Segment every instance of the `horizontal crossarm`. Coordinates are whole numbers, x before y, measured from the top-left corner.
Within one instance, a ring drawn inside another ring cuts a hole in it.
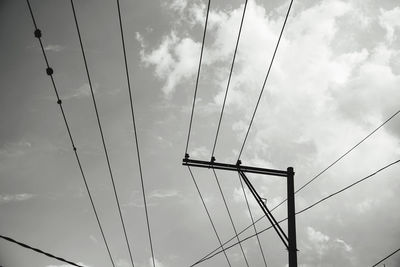
[[[251,173],[267,175],[285,177],[287,177],[287,171],[262,168],[255,167],[245,166],[238,164],[233,164],[221,163],[213,161],[209,161],[193,160],[188,158],[190,157],[185,157],[182,162],[182,165],[195,167],[199,167],[211,169],[216,169],[233,171],[238,172],[236,171],[241,171],[247,173]]]

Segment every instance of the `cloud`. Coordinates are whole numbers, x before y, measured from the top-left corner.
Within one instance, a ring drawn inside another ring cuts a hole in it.
[[[157,190],[153,190],[153,191],[149,193],[149,198],[159,198],[157,199],[168,198],[175,197],[179,196],[179,192],[176,190],[163,190],[159,189]]]
[[[126,260],[122,259],[118,259],[116,262],[116,266],[119,267],[128,267],[132,265]]]
[[[343,246],[346,251],[347,252],[348,252],[352,251],[352,247],[349,245],[343,240],[337,238],[336,240],[335,238],[335,242],[339,243],[339,244],[343,245]]]
[[[163,263],[155,258],[154,262],[155,260],[155,265],[159,267],[169,267]],[[152,267],[152,258],[149,259],[149,265],[150,263]]]
[[[32,148],[32,144],[31,143],[27,141],[22,140],[18,142],[8,142],[3,145],[0,148],[0,156],[12,157],[16,157],[21,156],[25,154]]]
[[[202,147],[197,147],[193,149],[192,148],[191,154],[190,156],[194,158],[209,158],[211,153],[205,146],[200,146]]]
[[[65,93],[62,97],[63,100],[66,100],[76,98],[80,99],[83,98],[90,96],[90,87],[88,83],[85,83],[81,85],[83,86],[77,87],[79,88],[70,89],[68,93]],[[96,88],[98,88],[98,85],[95,85],[93,89],[96,91]]]
[[[142,48],[141,55],[141,59],[147,66],[151,65],[155,66],[155,73],[158,78],[166,81],[162,89],[163,93],[167,96],[170,96],[176,90],[176,86],[185,80],[194,75],[196,68],[196,64],[200,47],[200,44],[189,38],[179,38],[174,31],[167,35],[163,40],[159,47],[147,53]]]
[[[28,200],[33,198],[36,195],[26,193],[23,193],[19,194],[0,194],[0,204],[8,203],[13,202],[20,202]]]
[[[48,45],[44,47],[45,51],[58,52],[59,52],[65,49],[66,48],[60,45],[50,45],[52,44]]]
[[[317,231],[313,228],[311,227],[307,227],[307,231],[308,239],[312,242],[318,244],[320,244],[328,242],[330,239],[330,237],[326,235],[321,232]]]
[[[394,39],[396,38],[394,33],[396,29],[400,29],[400,6],[399,8],[398,6],[391,10],[388,10],[380,9],[381,16],[379,18],[379,22],[382,27],[386,30],[386,38],[389,43],[393,43]]]
[[[97,238],[95,236],[91,235],[89,235],[89,237],[92,242],[97,244],[98,242]]]

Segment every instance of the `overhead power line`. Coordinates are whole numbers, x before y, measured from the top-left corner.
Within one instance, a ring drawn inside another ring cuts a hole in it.
[[[128,250],[132,267],[134,267],[134,263],[132,254],[131,250],[126,231],[125,223],[124,222],[121,209],[117,192],[114,180],[110,162],[106,145],[102,128],[95,98],[87,62],[84,48],[80,31],[79,25],[73,0],[70,0],[72,10],[76,28],[78,34],[80,46],[84,62],[84,64],[88,80],[90,90],[97,120],[98,126],[100,133],[104,151],[111,180],[116,201],[120,219],[122,226],[126,243]]]
[[[193,181],[199,195],[203,205],[208,217],[213,229],[216,236],[221,247],[223,248],[223,246],[220,238],[216,229],[215,225],[213,221],[206,205],[203,197],[197,183],[192,171],[191,170],[191,169],[188,165],[188,169],[191,177]],[[223,252],[229,266],[231,267],[231,264],[227,255],[225,251]]]
[[[220,192],[227,212],[233,229],[238,241],[243,257],[247,267],[249,267],[249,264],[243,248],[240,241],[235,225],[228,206],[218,178],[216,173],[214,169],[212,169],[214,176]]]
[[[120,2],[121,1],[117,0],[117,4],[119,23],[121,36],[124,61],[126,76],[129,94],[130,105],[131,111],[131,115],[134,133],[134,136],[138,161],[139,170],[141,186],[144,205],[146,221],[149,240],[152,258],[153,267],[156,266],[153,246],[149,219],[147,203],[142,169],[140,153],[138,137],[135,119],[133,99],[131,87],[130,78],[127,59],[125,43],[123,27],[121,15]]]
[[[400,162],[400,160],[396,160],[388,164],[369,175],[364,177],[349,185],[323,198],[308,206],[297,212],[296,211],[296,215],[300,214],[312,208],[333,197],[343,192],[368,179],[369,179],[374,176],[386,169]],[[211,258],[219,254],[223,251],[229,250],[231,248],[264,232],[274,227],[272,225],[254,234],[253,234],[231,245],[225,247],[221,250],[214,252],[217,250],[215,250],[210,254],[205,257],[204,257],[192,265],[190,266],[194,266]],[[285,218],[278,221],[278,224],[283,222],[287,220],[287,218]],[[225,246],[226,244],[227,243],[222,244]]]
[[[238,160],[239,160],[241,156],[246,142],[255,116],[262,96],[270,73],[271,69],[272,66],[277,52],[286,24],[293,2],[293,0],[291,0],[284,21],[283,25],[281,29],[279,37],[275,47],[275,49],[268,68],[262,87],[261,91],[258,98],[256,105],[254,110],[243,142],[238,156]]]
[[[27,0],[29,10],[33,23],[35,30],[35,37],[38,39],[45,62],[47,67],[46,71],[49,76],[50,77],[57,100],[68,134],[78,165],[86,190],[88,194],[93,211],[97,221],[98,226],[100,231],[111,262],[114,267],[115,267],[114,261],[111,254],[108,243],[105,236],[98,214],[90,191],[80,160],[71,132],[70,127],[65,114],[61,99],[60,98],[56,84],[53,75],[53,70],[50,66],[47,57],[43,44],[42,39],[41,40],[42,35],[41,31],[38,29],[33,11],[29,0]]]
[[[341,160],[356,148],[364,142],[374,134],[380,129],[394,118],[400,113],[400,110],[398,110],[382,123],[366,136],[340,156],[334,161],[316,175],[314,177],[310,178],[308,182],[297,190],[296,193],[303,189],[310,184],[310,183],[318,178],[324,173],[339,162]],[[271,213],[273,211],[286,202],[286,199],[285,199],[271,209]],[[238,233],[239,235],[243,233],[247,230],[252,227],[253,223],[243,229]],[[222,244],[225,245],[227,244],[236,238],[236,236],[233,236],[225,242]],[[222,247],[218,247],[203,257],[203,258],[207,257]],[[265,215],[264,215],[255,220],[255,224],[264,218],[265,218]]]
[[[1,235],[0,234],[0,238],[1,238],[7,241],[14,243],[18,245],[36,252],[42,254],[46,256],[57,260],[74,266],[80,267],[84,267],[84,266],[77,264],[73,262],[60,257],[54,255],[46,252],[40,249],[36,248],[33,247],[21,242],[15,240],[9,237],[8,237]]]
[[[396,250],[381,260],[372,266],[372,267],[376,267],[377,266],[381,263],[385,261],[385,260],[389,258],[395,254],[400,251],[400,248]]]
[[[231,79],[233,71],[235,61],[237,52],[243,24],[246,11],[247,7],[248,0],[246,0],[244,6],[241,21],[237,38],[234,52],[232,61],[229,75],[226,88],[222,107],[215,137],[212,151],[211,156],[214,157],[214,154],[216,146],[220,128],[223,115],[227,97]]]
[[[185,151],[185,155],[187,155],[188,151],[189,141],[191,133],[193,118],[195,107],[197,93],[200,74],[201,66],[203,55],[204,48],[205,44],[205,40],[207,28],[209,14],[210,8],[211,0],[208,1],[206,16],[205,21],[204,31],[203,34],[201,50],[198,67],[197,75],[193,100],[189,125],[188,133],[187,138]]]

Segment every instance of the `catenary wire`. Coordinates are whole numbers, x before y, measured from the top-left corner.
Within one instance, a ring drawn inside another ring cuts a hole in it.
[[[18,245],[36,252],[42,254],[46,256],[57,260],[74,266],[80,267],[84,267],[84,266],[77,264],[73,262],[60,257],[54,255],[37,248],[35,248],[26,244],[15,240],[11,238],[6,236],[0,235],[0,239],[1,238],[5,240],[14,243]]]
[[[156,267],[155,261],[153,245],[152,241],[150,225],[146,197],[141,160],[140,153],[136,124],[134,112],[134,108],[133,99],[130,80],[129,70],[128,65],[126,51],[124,34],[121,14],[120,1],[116,0],[117,4],[119,22],[122,44],[122,48],[123,52],[125,69],[128,89],[129,95],[131,114],[132,122],[133,126],[136,149],[140,178],[142,193],[144,205],[146,221],[149,241],[151,251],[153,267]]]
[[[198,67],[197,75],[193,100],[189,125],[188,133],[187,138],[185,151],[185,155],[187,155],[188,151],[189,142],[192,126],[194,112],[196,99],[200,74],[201,66],[203,55],[204,48],[205,44],[205,40],[207,29],[208,20],[211,1],[212,0],[209,0],[208,3],[207,7],[207,11],[205,21],[204,31],[203,34],[201,50]]]
[[[68,121],[67,121],[63,106],[58,91],[54,78],[52,75],[52,70],[50,67],[46,53],[41,38],[41,31],[38,29],[33,11],[29,0],[27,0],[29,10],[34,26],[35,30],[35,34],[39,42],[41,48],[42,54],[45,60],[46,66],[48,71],[47,71],[51,80],[53,87],[60,109],[68,134],[78,165],[81,175],[83,179],[86,190],[88,194],[91,205],[95,216],[106,248],[111,262],[114,267],[115,267],[114,261],[111,254],[108,243],[103,230],[96,208],[88,185],[81,163],[72,135]]]
[[[129,241],[127,236],[125,224],[123,218],[122,213],[116,188],[111,167],[110,161],[106,145],[102,128],[98,111],[96,102],[92,85],[86,57],[79,26],[78,22],[75,8],[73,0],[70,0],[72,10],[75,24],[79,39],[79,42],[84,62],[86,72],[93,103],[97,120],[98,126],[100,133],[104,151],[111,180],[116,201],[120,219],[122,226],[126,243],[128,250],[132,267],[134,267],[134,263]]]
[[[190,167],[188,165],[188,169],[191,177],[193,181],[197,191],[199,195],[203,205],[208,217],[218,241],[222,248],[223,248],[223,246],[220,238],[216,229],[215,225],[213,221],[206,205],[203,197],[197,183],[192,171]],[[231,264],[227,255],[225,251],[223,252],[229,266],[231,266]]]
[[[304,212],[333,197],[339,194],[372,177],[376,175],[386,169],[400,162],[400,160],[396,160],[388,164],[369,175],[364,177],[349,185],[323,198],[308,206],[297,212],[296,211],[296,215],[300,214]],[[194,266],[211,258],[219,254],[224,250],[226,251],[227,250],[239,244],[256,236],[272,228],[273,227],[272,225],[260,231],[256,234],[253,234],[244,238],[243,239],[216,252],[214,251],[210,254],[205,257],[204,257],[192,265],[190,266]],[[279,220],[278,223],[281,223],[287,220],[289,218],[286,218]],[[227,244],[222,244],[225,245]]]
[[[256,114],[259,104],[265,88],[266,83],[268,79],[271,69],[272,66],[277,52],[283,32],[285,28],[288,17],[293,3],[293,0],[291,0],[290,3],[289,7],[287,11],[283,25],[281,29],[279,37],[275,47],[275,49],[268,68],[267,73],[264,80],[261,91],[258,98],[257,102],[250,121],[246,134],[244,139],[238,156],[238,160],[239,160],[243,151],[245,144],[247,140],[248,136],[250,130]]]
[[[395,254],[400,251],[400,248],[394,251],[390,254],[378,262],[371,267],[375,267],[377,266],[381,263],[385,261],[385,260],[389,258]]]
[[[367,140],[369,138],[380,129],[394,118],[400,113],[400,110],[398,110],[387,119],[370,133],[355,145],[349,149],[338,158],[321,171],[318,174],[308,180],[307,185],[310,184],[310,181],[313,181],[319,177],[329,169],[339,162],[341,160],[357,147]],[[279,203],[271,209],[271,213],[273,211],[286,202],[286,199]],[[213,253],[221,248],[222,247],[218,247],[203,257],[203,258],[207,257]],[[223,243],[224,246],[236,238],[236,236],[233,236],[228,240]],[[240,231],[239,235],[243,233],[247,230],[253,226],[251,225],[250,225]],[[265,218],[264,214],[263,216],[259,217],[255,222],[256,223]],[[296,191],[297,192],[304,188],[304,184],[301,188]]]
[[[237,230],[234,223],[228,206],[223,192],[218,178],[216,173],[214,169],[212,169],[214,176],[220,192],[227,212],[233,229],[239,243],[240,249],[241,251],[247,267],[249,267],[249,264],[243,248],[240,241],[239,237],[237,233]]]
[[[249,203],[245,189],[240,175],[238,171],[238,176],[243,193],[245,200],[249,213],[254,230],[260,250],[265,267],[267,267],[267,264],[265,256],[261,243],[257,230],[254,220],[254,219]]]
[[[223,115],[227,97],[231,79],[233,71],[235,61],[239,43],[242,30],[242,28],[244,20],[247,7],[248,0],[246,0],[244,6],[240,24],[239,31],[237,37],[235,48],[232,61],[229,75],[225,92],[223,103],[220,114],[219,120],[215,137],[213,145],[213,147],[211,155],[213,158],[215,150],[219,133],[220,128]]]

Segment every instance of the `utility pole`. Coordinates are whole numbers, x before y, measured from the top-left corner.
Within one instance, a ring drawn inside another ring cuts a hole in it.
[[[210,161],[193,160],[189,158],[189,154],[185,154],[185,157],[182,162],[182,165],[186,166],[231,171],[238,172],[241,178],[245,183],[260,207],[283,243],[288,251],[288,257],[289,267],[297,267],[297,256],[296,233],[295,206],[294,177],[294,171],[292,167],[288,167],[286,171],[246,166],[241,165],[240,159],[236,164],[231,164],[215,162],[214,156]],[[284,232],[266,205],[263,198],[260,196],[247,177],[245,173],[251,173],[283,177],[287,177],[287,195],[288,235]]]

